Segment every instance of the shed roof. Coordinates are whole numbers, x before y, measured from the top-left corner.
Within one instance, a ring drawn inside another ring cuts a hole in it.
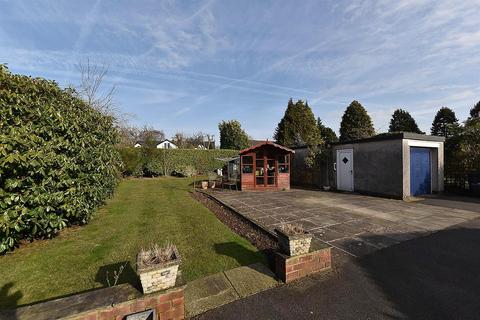
[[[272,146],[276,148],[281,149],[287,152],[291,153],[295,153],[295,151],[291,149],[276,143],[266,140],[267,141],[263,141],[251,147],[242,150],[238,153],[241,155],[251,152],[261,147],[268,145]]]
[[[215,159],[223,162],[227,162],[236,161],[240,159],[240,156],[235,156],[235,157],[219,158],[215,158]]]

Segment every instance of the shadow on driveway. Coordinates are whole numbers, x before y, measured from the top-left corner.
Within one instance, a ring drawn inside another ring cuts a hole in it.
[[[480,312],[480,223],[478,219],[469,227],[457,227],[441,231],[425,237],[401,243],[360,259],[356,263],[364,270],[368,276],[383,292],[399,311],[413,319],[423,319],[427,318],[438,319],[444,318],[453,319],[479,318]]]
[[[476,212],[480,212],[480,198],[446,194],[441,195],[434,195],[424,196],[424,200],[419,203],[435,206],[439,206],[445,208],[458,209],[471,211]]]
[[[319,275],[261,293],[233,303],[200,316],[203,319],[374,319],[478,319],[480,312],[480,218],[427,236],[403,242],[358,259],[348,259],[333,272],[325,275]]]

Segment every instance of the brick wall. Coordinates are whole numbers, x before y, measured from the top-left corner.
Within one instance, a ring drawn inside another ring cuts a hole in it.
[[[177,320],[185,318],[184,286],[145,295],[141,297],[102,308],[85,312],[68,318],[70,320],[123,320],[125,316],[132,313],[141,312],[150,309],[155,309],[156,311],[158,320]]]
[[[292,257],[286,255],[278,252],[276,254],[276,273],[279,278],[286,283],[293,281],[311,274],[326,270],[331,268],[331,248],[324,248],[300,255]]]

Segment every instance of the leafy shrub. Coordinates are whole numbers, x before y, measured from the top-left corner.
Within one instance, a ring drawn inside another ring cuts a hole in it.
[[[208,175],[208,179],[209,181],[213,181],[217,180],[218,176],[216,172],[209,172]]]
[[[118,181],[119,156],[114,146],[118,139],[116,130],[112,124],[112,118],[105,116],[89,107],[82,101],[74,96],[71,89],[61,89],[55,82],[37,78],[11,74],[6,67],[0,65],[0,233],[0,253],[12,249],[21,239],[50,238],[67,225],[87,223],[97,206],[105,199],[111,195]]]
[[[142,155],[134,148],[120,148],[119,151],[121,155],[123,162],[122,170],[125,176],[137,176],[140,170],[143,176],[142,165]]]
[[[201,174],[205,174],[215,169],[220,168],[224,165],[224,161],[218,159],[233,157],[238,155],[238,151],[234,150],[218,149],[205,150],[185,149],[156,149],[146,150],[149,148],[124,148],[120,150],[123,163],[123,175],[135,175],[134,172],[138,173],[142,172],[144,176],[151,176],[170,175],[177,173],[186,176],[192,175],[192,171]],[[136,171],[131,172],[126,168],[132,168],[136,166]],[[141,169],[137,166],[141,165]]]
[[[185,177],[190,177],[194,176],[197,172],[194,166],[190,165],[186,165],[182,167],[177,171],[175,171],[176,175],[182,176]]]

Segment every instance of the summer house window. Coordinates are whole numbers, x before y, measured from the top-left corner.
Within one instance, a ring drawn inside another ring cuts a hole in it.
[[[289,165],[290,167],[289,158],[290,158],[289,155],[280,155],[278,156],[277,157],[278,165],[279,169],[279,173],[289,173]]]
[[[251,156],[243,156],[242,159],[242,173],[247,173],[245,174],[253,173],[253,157]]]

